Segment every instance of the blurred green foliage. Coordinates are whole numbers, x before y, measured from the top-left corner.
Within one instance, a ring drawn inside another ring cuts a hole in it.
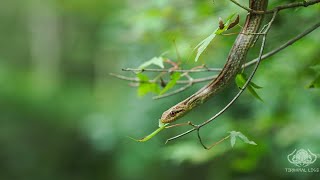
[[[265,88],[258,91],[265,103],[258,102],[246,93],[222,116],[215,122],[205,127],[201,133],[206,143],[211,143],[220,139],[232,130],[241,131],[259,145],[252,146],[239,142],[232,148],[226,141],[209,151],[204,150],[197,141],[195,133],[164,146],[165,139],[184,130],[183,127],[170,130],[143,144],[132,141],[125,136],[141,137],[156,128],[162,112],[199,89],[203,84],[198,85],[178,95],[155,101],[148,96],[139,98],[136,93],[136,89],[128,87],[126,82],[110,77],[109,72],[121,73],[121,67],[137,67],[145,61],[166,51],[172,60],[176,60],[174,41],[186,69],[204,63],[211,67],[221,67],[236,36],[216,37],[203,54],[197,63],[189,58],[194,47],[218,27],[218,17],[226,17],[232,13],[240,13],[240,24],[243,23],[246,12],[227,1],[192,0],[188,1],[174,0],[143,1],[139,0],[124,1],[98,0],[51,0],[41,1],[3,0],[0,7],[0,160],[0,179],[65,180],[78,179],[208,179],[317,179],[320,173],[286,173],[284,168],[294,166],[287,161],[287,154],[298,148],[310,149],[314,153],[320,153],[320,126],[319,122],[320,92],[318,88],[310,89],[306,88],[318,75],[309,67],[319,64],[320,31],[318,30],[263,63],[253,80]],[[266,50],[271,50],[313,24],[319,16],[320,6],[316,5],[308,8],[298,8],[281,12],[268,37]],[[209,118],[225,105],[233,96],[237,88],[233,87],[215,97],[180,120],[201,122]],[[281,1],[270,0],[270,7],[294,1],[290,0]],[[249,58],[256,58],[258,48],[254,48],[250,53]],[[318,160],[311,167],[320,167]]]

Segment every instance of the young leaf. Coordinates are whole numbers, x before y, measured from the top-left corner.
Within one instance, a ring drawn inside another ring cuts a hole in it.
[[[253,88],[257,89],[261,89],[262,87],[258,85],[253,82],[250,82],[250,84]]]
[[[247,87],[247,88],[252,95],[256,98],[263,102],[263,100],[257,93],[254,89],[252,85],[251,87],[250,83]]]
[[[210,43],[215,37],[216,35],[220,35],[221,34],[227,30],[231,22],[231,20],[235,14],[235,13],[231,15],[226,19],[226,23],[224,25],[222,19],[219,19],[219,27],[210,35],[198,44],[194,49],[194,50],[197,49],[197,54],[195,58],[195,62],[197,62],[200,56]]]
[[[226,24],[225,22],[224,27],[223,29],[218,29],[215,31],[216,32],[214,33],[219,35],[228,30],[229,27],[231,23],[231,19],[234,17],[235,13],[231,14],[226,20]]]
[[[244,74],[242,73],[238,74],[237,73],[235,80],[238,87],[240,89],[243,87],[246,82],[246,79]]]
[[[219,17],[219,29],[223,29],[224,27],[224,23],[221,17]]]
[[[153,64],[154,65],[156,65],[160,67],[160,68],[164,68],[163,59],[163,57],[159,56],[161,57],[154,57],[151,59],[145,62],[139,66],[139,69],[143,69]]]
[[[238,74],[236,77],[236,82],[239,88],[243,87],[246,81],[247,81],[247,77],[245,73],[240,73],[242,74]],[[259,89],[263,88],[262,87],[258,85],[251,81],[250,84],[253,88]]]
[[[173,87],[174,87],[174,86],[179,79],[180,79],[181,75],[180,73],[176,72],[174,73],[170,76],[171,78],[171,79],[163,89],[161,90],[160,95],[166,92]]]
[[[261,89],[262,87],[258,85],[251,81],[250,82],[249,84],[254,88],[257,89]],[[246,74],[244,73],[242,73],[242,74],[244,78],[246,82],[247,80],[248,79]]]
[[[152,93],[158,94],[160,91],[159,85],[155,83],[150,83],[146,82],[149,81],[149,80],[148,76],[145,75],[140,73],[141,74],[137,74],[137,77],[141,80],[139,81],[143,81],[143,82],[139,84],[138,92],[138,96],[142,96],[146,95],[146,94],[151,92]]]
[[[230,133],[230,139],[232,148],[235,144],[237,136],[239,138],[244,142],[248,144],[254,145],[258,145],[253,141],[250,141],[247,137],[240,132],[232,131]]]
[[[256,98],[262,101],[263,102],[262,98],[260,97],[254,89],[254,88],[259,89],[263,87],[259,86],[256,84],[252,82],[250,82],[248,86],[247,87],[247,88],[252,95]],[[240,90],[243,87],[247,80],[247,78],[245,74],[243,73],[239,73],[241,74],[237,74],[236,79],[235,78],[236,83]]]
[[[216,33],[215,32],[219,29],[216,29],[213,33],[198,44],[194,49],[194,50],[197,49],[197,54],[195,60],[195,62],[197,62],[200,56],[210,43],[214,38],[216,35]]]
[[[248,144],[254,145],[258,145],[253,141],[250,141],[245,135],[240,132],[236,132],[238,133],[238,137],[243,141]]]
[[[232,22],[230,24],[227,29],[228,30],[232,28],[238,24],[240,19],[239,15],[237,15],[237,18]]]
[[[160,88],[159,88],[158,84],[152,83],[147,83],[149,84],[143,83],[145,84],[140,84],[138,90],[138,96],[143,96],[151,92],[157,94],[160,92]]]
[[[144,74],[140,73],[136,75],[138,76],[136,77],[138,77],[140,81],[144,82],[148,82],[149,80],[148,76]]]
[[[236,140],[236,136],[235,136],[231,133],[230,132],[231,135],[230,139],[231,147],[234,147]]]

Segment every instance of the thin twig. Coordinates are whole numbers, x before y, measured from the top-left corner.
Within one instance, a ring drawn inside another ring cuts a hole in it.
[[[309,28],[293,38],[289,40],[285,43],[283,44],[279,47],[265,54],[261,57],[261,61],[262,60],[268,59],[267,58],[272,56],[277,53],[289,46],[293,44],[316,29],[320,26],[320,20],[319,22],[315,24]],[[256,58],[243,65],[243,68],[250,66],[257,62],[259,58]]]
[[[117,78],[120,79],[132,82],[139,83],[160,83],[160,80],[154,80],[142,81],[138,78],[133,77],[129,77],[117,74],[111,73],[109,73],[109,75]],[[197,78],[192,80],[191,82],[192,84],[204,82],[213,80],[214,79],[218,76],[217,75],[213,75],[215,76],[211,76],[202,78]],[[175,83],[177,84],[189,84],[190,82],[190,80],[180,80]],[[166,80],[162,81],[165,83],[167,83],[170,81],[164,81]]]
[[[221,71],[221,68],[208,68],[196,69],[192,69],[188,70],[184,69],[171,70],[167,69],[143,69],[127,68],[123,68],[122,71],[126,71],[143,72],[178,72],[187,73],[185,72],[189,73],[202,72],[208,72],[212,71],[217,72]]]
[[[218,76],[216,75],[213,76],[201,78],[193,79],[192,83],[200,83],[205,81],[209,81],[214,79]],[[177,83],[179,82],[178,80]],[[186,81],[181,81],[184,82]]]
[[[109,75],[115,77],[119,79],[133,82],[144,83],[153,83],[156,82],[152,80],[146,81],[141,81],[140,79],[133,77],[129,77],[113,73],[109,73]]]
[[[153,97],[153,99],[156,99],[154,100],[158,99],[163,98],[174,95],[181,92],[185,90],[193,85],[193,78],[187,73],[189,72],[184,72],[186,73],[181,74],[181,77],[185,76],[189,79],[189,83],[187,85],[176,90],[165,94]],[[203,66],[198,66],[191,69],[192,70],[193,70],[206,67],[205,65],[201,65]]]
[[[234,35],[238,35],[240,33],[237,32],[233,32],[235,33],[223,33],[220,35],[227,36]]]
[[[200,135],[200,129],[197,130],[197,134],[200,144],[205,148],[203,149],[209,150],[215,146],[219,144],[229,138],[230,138],[230,135],[229,135],[214,143],[208,147],[204,145],[204,144]]]
[[[186,122],[182,123],[181,123],[169,125],[165,127],[167,129],[180,126],[192,125],[191,121]]]
[[[313,0],[307,1],[295,2],[287,4],[281,5],[278,6],[273,9],[264,11],[255,10],[251,9],[250,8],[243,5],[242,5],[235,0],[229,0],[238,6],[242,8],[251,13],[258,14],[270,14],[275,12],[276,11],[280,11],[286,9],[294,8],[299,7],[307,7],[311,5],[313,5],[320,2],[320,0]]]
[[[208,147],[207,146],[207,150],[209,150],[215,146],[219,144],[229,138],[230,138],[230,135],[227,136],[217,142],[215,142],[215,143]]]
[[[261,61],[265,45],[266,39],[266,37],[276,16],[278,12],[279,11],[275,11],[272,18],[268,24],[268,26],[264,32],[265,33],[263,36],[262,43],[259,54],[258,59],[254,68],[251,74],[244,85],[239,91],[233,99],[221,110],[212,117],[206,121],[189,130],[188,130],[185,132],[175,136],[166,140],[166,144],[167,143],[170,141],[177,139],[186,135],[196,130],[200,131],[199,130],[200,128],[206,125],[214,120],[222,114],[229,108],[230,108],[233,103],[237,100],[246,88],[248,84],[249,84],[255,73]],[[202,143],[204,147],[205,147],[203,143]]]
[[[249,12],[250,12],[254,11],[250,8],[243,5],[242,5],[235,0],[229,0],[238,6],[244,9]]]

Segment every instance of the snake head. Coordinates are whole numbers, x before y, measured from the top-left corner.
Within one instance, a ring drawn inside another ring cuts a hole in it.
[[[173,107],[164,112],[161,117],[160,121],[163,123],[170,123],[176,120],[186,113],[186,111],[187,107],[186,109],[185,107],[180,105],[177,105]]]

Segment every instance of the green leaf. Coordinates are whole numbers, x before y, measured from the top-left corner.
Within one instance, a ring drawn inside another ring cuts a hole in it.
[[[245,75],[242,73],[238,74],[237,73],[235,80],[238,87],[240,89],[245,85],[246,81]]]
[[[252,95],[256,98],[263,102],[263,100],[257,93],[251,85],[250,85],[248,86],[247,87],[247,88]]]
[[[248,144],[254,145],[258,145],[253,141],[250,141],[245,135],[240,132],[236,132],[238,133],[238,137],[244,142]]]
[[[200,56],[210,43],[214,38],[216,35],[216,33],[215,32],[219,29],[217,28],[214,32],[198,44],[194,49],[194,50],[197,49],[197,54],[195,58],[195,62],[197,62]]]
[[[232,135],[231,136],[230,139],[231,147],[234,147],[236,140],[236,136]],[[231,132],[229,133],[231,134]]]
[[[143,96],[147,94],[148,93],[153,92],[151,93],[159,94],[160,90],[159,86],[157,84],[153,83],[148,84],[144,83],[145,84],[140,84],[139,88],[138,89],[138,94],[139,96]]]
[[[138,76],[136,77],[138,77],[140,81],[146,82],[150,80],[149,79],[147,75],[140,73],[136,75]]]
[[[234,17],[235,13],[231,15],[226,19],[225,27],[222,29],[217,28],[215,31],[206,38],[199,43],[194,49],[194,50],[197,49],[197,54],[195,58],[195,62],[197,62],[200,56],[204,51],[213,39],[214,39],[216,35],[220,35],[221,34],[227,30],[231,22],[231,19]]]
[[[264,88],[258,85],[253,82],[250,82],[250,84],[253,88],[258,89]]]
[[[174,86],[176,83],[181,77],[181,73],[177,72],[173,73],[170,77],[171,77],[171,79],[167,84],[162,90],[160,93],[160,95],[166,92],[173,87],[174,87]]]
[[[159,56],[161,57],[154,57],[151,59],[145,62],[139,66],[139,69],[143,69],[151,65],[156,65],[160,67],[160,68],[164,68],[163,59],[163,57]]]
[[[147,76],[143,74],[139,73],[138,75],[137,73],[137,77],[141,80],[139,81],[143,81],[143,82],[139,84],[138,92],[138,96],[143,96],[149,93],[153,93],[158,94],[160,92],[160,88],[158,84],[154,83],[150,83],[146,82],[150,80],[149,79],[148,76]]]
[[[254,88],[259,89],[263,87],[259,86],[256,84],[252,82],[251,81],[247,87],[248,91],[256,98],[263,102],[262,98],[261,98],[255,90]],[[235,80],[237,85],[239,89],[243,88],[243,87],[248,79],[247,80],[247,76],[243,73],[240,73],[239,75],[238,73]]]
[[[241,88],[242,88],[247,80],[247,75],[245,73],[241,73],[237,75],[236,78],[236,83],[240,89]],[[254,88],[259,89],[263,88],[262,87],[251,81],[249,84]]]
[[[311,84],[306,87],[308,88],[320,88],[320,75],[319,75],[310,83]]]
[[[258,145],[253,141],[250,141],[245,135],[240,132],[235,131],[231,131],[230,134],[230,138],[231,146],[233,147],[235,144],[237,137],[243,141],[244,142],[248,144],[254,145]]]

